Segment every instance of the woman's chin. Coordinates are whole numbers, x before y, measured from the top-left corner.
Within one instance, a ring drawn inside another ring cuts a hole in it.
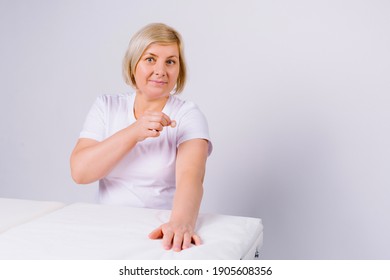
[[[148,98],[149,99],[155,99],[166,98],[170,96],[170,93],[171,91],[159,89],[153,89],[153,88],[151,89],[139,90],[136,92]]]

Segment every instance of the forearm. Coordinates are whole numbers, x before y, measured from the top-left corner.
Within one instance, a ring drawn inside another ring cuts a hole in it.
[[[71,158],[71,170],[73,179],[78,183],[84,184],[93,182],[102,178],[107,175],[122,158],[139,142],[150,137],[159,137],[164,126],[170,126],[172,122],[168,116],[161,112],[145,111],[134,123],[118,132],[101,142],[99,142],[89,139],[80,139],[73,152]]]
[[[178,251],[189,248],[191,243],[197,245],[201,245],[201,239],[195,232],[196,220],[197,220],[203,194],[203,181],[205,173],[205,166],[207,157],[208,145],[207,141],[202,139],[194,139],[183,142],[179,147],[176,162],[176,188],[170,220],[150,233],[149,237],[153,239],[159,238],[163,238],[163,248],[170,249],[173,245],[173,250]]]
[[[75,149],[71,157],[71,170],[73,179],[78,183],[85,184],[93,182],[102,178],[107,175],[118,162],[136,145],[137,140],[130,126],[124,129],[119,131],[110,137],[101,142],[97,142],[92,145],[82,146]]]
[[[185,225],[190,225],[194,231],[200,207],[203,194],[203,189],[202,180],[199,179],[195,180],[191,179],[190,174],[187,178],[178,183],[173,203],[172,213],[170,219],[171,222],[180,224]],[[182,175],[185,177],[185,174]]]

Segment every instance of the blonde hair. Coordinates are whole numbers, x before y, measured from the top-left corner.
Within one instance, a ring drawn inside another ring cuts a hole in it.
[[[153,43],[164,44],[177,44],[179,51],[179,72],[174,93],[180,93],[184,88],[187,76],[186,63],[185,65],[183,42],[180,34],[174,29],[162,23],[153,23],[144,27],[132,36],[123,60],[123,65],[122,69],[125,82],[129,85],[136,88],[136,83],[134,75],[136,67],[144,51]]]

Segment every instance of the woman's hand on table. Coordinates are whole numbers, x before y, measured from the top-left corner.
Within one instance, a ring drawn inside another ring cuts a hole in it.
[[[191,245],[191,243],[197,246],[201,244],[201,240],[199,236],[195,234],[191,225],[182,224],[171,222],[169,222],[164,224],[152,231],[149,235],[149,239],[162,239],[162,244],[164,249],[168,250],[172,249],[177,252],[189,248]]]

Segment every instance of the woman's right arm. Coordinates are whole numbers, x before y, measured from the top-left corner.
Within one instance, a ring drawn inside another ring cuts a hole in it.
[[[72,179],[79,184],[86,184],[91,183],[105,177],[126,154],[132,150],[137,143],[149,137],[158,137],[164,126],[171,126],[171,121],[168,116],[161,112],[149,112],[144,113],[135,123],[119,131],[101,142],[92,139],[84,138],[80,138],[77,143],[72,153],[70,160]]]

